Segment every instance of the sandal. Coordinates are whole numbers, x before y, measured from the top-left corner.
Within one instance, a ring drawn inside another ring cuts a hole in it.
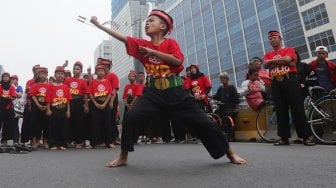
[[[286,139],[281,139],[276,142],[273,144],[276,146],[290,145],[289,141]]]
[[[315,142],[309,139],[305,139],[303,142],[304,145],[307,146],[314,146],[317,144]]]

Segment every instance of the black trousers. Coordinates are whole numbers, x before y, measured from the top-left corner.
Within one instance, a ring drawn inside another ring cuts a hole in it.
[[[23,116],[23,120],[21,130],[21,142],[24,143],[28,142],[32,137],[32,132],[31,117],[32,113],[30,108],[29,110],[28,101],[24,108]],[[31,99],[26,99],[29,100]]]
[[[35,137],[38,139],[40,139],[43,132],[43,137],[46,138],[48,137],[48,118],[45,111],[40,111],[34,102],[32,103],[31,122],[30,121],[31,129],[31,138]]]
[[[170,117],[177,118],[191,129],[196,132],[198,137],[213,158],[217,159],[226,154],[229,147],[229,144],[225,135],[221,131],[219,127],[208,119],[206,114],[198,105],[190,95],[188,91],[182,88],[181,86],[165,89],[167,90],[158,90],[154,88],[147,88],[147,90],[133,105],[131,109],[127,112],[122,131],[121,146],[121,150],[134,151],[134,147],[133,142],[135,126],[140,126],[148,122],[155,117],[160,117],[165,116],[165,119],[170,119]]]
[[[298,137],[306,139],[312,135],[311,131],[308,124],[304,109],[304,103],[303,105],[302,95],[298,81],[296,73],[290,73],[288,77],[285,76],[284,81],[278,81],[273,78],[271,90],[272,92],[272,97],[274,101],[276,112],[278,124],[278,135],[282,138],[286,139],[291,137],[290,130],[290,126],[289,111],[290,109],[291,114],[296,130]]]
[[[81,98],[72,99],[70,102],[70,107],[71,115],[69,121],[68,141],[68,143],[72,143],[70,142],[75,141],[76,144],[81,144],[84,140],[84,129],[85,131],[84,122],[84,103],[83,98],[79,97]]]
[[[59,109],[53,108],[51,108],[52,114],[52,115],[50,118],[49,134],[48,141],[49,147],[59,147],[64,146],[62,147],[67,147],[67,142],[68,124],[68,120],[66,117],[66,108]]]
[[[0,129],[2,126],[2,134],[1,141],[3,141],[12,140],[14,135],[13,136],[14,131],[13,126],[14,112],[12,108],[8,109],[5,109],[3,106],[0,111]]]
[[[102,110],[98,109],[94,106],[91,110],[91,131],[92,137],[90,141],[92,146],[94,147],[102,142],[103,142],[107,145],[112,143],[112,137],[111,133],[112,133],[110,122],[111,124],[111,112],[107,104],[106,107]]]

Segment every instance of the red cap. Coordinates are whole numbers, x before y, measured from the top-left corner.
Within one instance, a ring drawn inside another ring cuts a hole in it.
[[[48,73],[48,68],[44,67],[40,67],[38,70],[38,72],[44,72]]]
[[[32,68],[32,72],[33,71],[40,68],[40,65],[38,63],[36,66],[35,64]]]
[[[150,16],[154,15],[159,17],[163,19],[167,24],[169,29],[168,30],[168,34],[170,34],[174,27],[173,24],[173,19],[165,12],[161,10],[157,9],[153,9],[150,13],[149,16]]]
[[[100,69],[104,69],[105,71],[105,69],[104,65],[100,64],[97,64],[95,68],[95,70]]]
[[[129,74],[134,74],[132,75],[136,76],[136,72],[134,70],[130,70]]]
[[[269,31],[268,33],[268,37],[279,36],[281,39],[282,37],[279,31]]]
[[[17,75],[13,75],[10,77],[18,80],[18,76]]]
[[[55,74],[57,72],[61,72],[65,73],[65,70],[63,66],[57,66],[55,70]]]
[[[81,67],[82,70],[83,65],[80,61],[76,61],[74,64],[75,67],[76,65]]]

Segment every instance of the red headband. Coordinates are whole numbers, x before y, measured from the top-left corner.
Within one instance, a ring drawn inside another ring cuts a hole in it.
[[[161,11],[157,10],[153,10],[149,15],[149,16],[154,15],[158,16],[163,19],[165,20],[168,25],[168,34],[170,34],[173,29],[174,25],[173,27],[173,20],[165,13]]]
[[[132,69],[129,73],[130,74],[134,74],[132,75],[136,76],[136,72],[133,70]]]
[[[268,37],[279,36],[281,39],[282,37],[280,33],[281,32],[275,31],[271,31],[269,32],[268,33]]]

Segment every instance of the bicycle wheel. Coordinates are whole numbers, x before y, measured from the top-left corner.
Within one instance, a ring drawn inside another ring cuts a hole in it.
[[[315,102],[314,103],[316,107],[317,108],[312,108],[309,114],[309,121],[310,127],[314,136],[320,143],[327,144],[336,144],[336,98],[331,96],[325,96]]]
[[[277,119],[275,109],[273,104],[266,104],[265,106],[261,108],[257,115],[256,122],[256,128],[259,135],[262,139],[263,140],[270,143],[273,143],[279,140],[280,138],[277,134]]]

